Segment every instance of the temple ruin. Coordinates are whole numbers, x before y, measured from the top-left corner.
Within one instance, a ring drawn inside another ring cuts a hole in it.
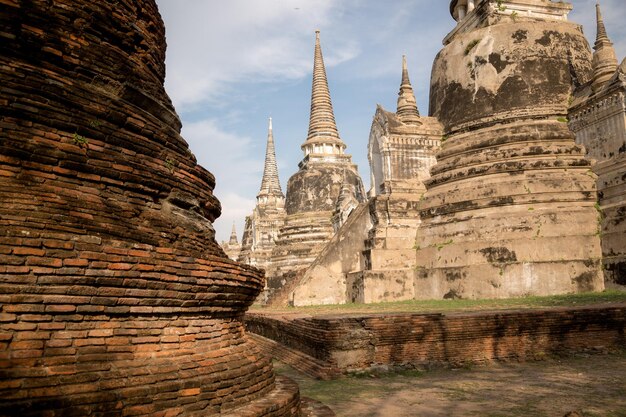
[[[251,215],[246,218],[241,250],[238,256],[239,261],[259,268],[266,269],[270,266],[271,256],[273,250],[281,228],[284,224],[286,215],[285,208],[285,197],[281,188],[276,158],[272,121],[270,117],[263,174],[260,190],[257,196],[257,203]]]
[[[458,1],[452,1],[451,9],[458,10],[456,27],[444,40],[444,47],[434,62],[431,82],[430,113],[443,124],[445,139],[426,185],[427,191],[420,205],[421,226],[418,230],[415,291],[418,298],[499,298],[529,295],[544,295],[604,289],[597,221],[595,180],[588,173],[591,165],[566,124],[568,102],[573,90],[589,80],[591,73],[591,53],[579,25],[566,21],[571,5],[563,2],[521,1],[512,0],[507,2],[481,1],[464,17]]]
[[[285,203],[285,221],[276,239],[266,271],[270,290],[281,288],[293,281],[293,277],[311,265],[327,242],[334,234],[332,217],[344,184],[350,184],[354,189],[356,201],[365,201],[364,189],[356,166],[352,163],[350,155],[345,154],[346,145],[341,139],[336,125],[320,42],[320,34],[317,30],[315,42],[310,121],[307,138],[301,146],[304,156],[299,165],[299,169],[288,181]]]
[[[273,282],[283,295],[274,302],[299,305],[443,298],[500,298],[603,290],[606,285],[619,287],[626,283],[625,194],[623,174],[626,130],[624,96],[624,63],[619,66],[598,10],[598,38],[593,56],[580,26],[567,20],[572,6],[566,2],[471,0],[454,0],[449,11],[458,24],[443,40],[444,46],[433,63],[430,93],[430,117],[419,116],[405,60],[396,114],[377,107],[368,146],[372,187],[366,203],[350,196],[350,185],[343,186],[330,219],[335,231],[287,227],[282,231],[296,230],[299,243],[325,235],[326,243],[316,240],[315,251],[283,251],[271,276],[284,277],[275,272],[290,263],[302,271],[292,277]],[[291,205],[292,225],[307,211]],[[300,184],[293,181],[292,198]]]
[[[379,105],[373,119],[368,147],[368,154],[371,170],[371,194],[368,201],[358,204],[354,201],[348,217],[340,224],[336,233],[317,258],[292,288],[288,288],[287,300],[293,305],[330,304],[341,304],[347,302],[377,302],[410,299],[414,298],[413,286],[415,249],[415,235],[420,222],[417,206],[425,190],[424,182],[429,176],[429,170],[435,162],[435,154],[439,150],[442,131],[441,126],[435,118],[420,116],[409,76],[406,58],[403,56],[401,81],[396,112],[389,112]]]
[[[297,384],[274,374],[271,362],[245,334],[241,317],[265,285],[261,271],[229,261],[215,240],[212,223],[220,214],[220,204],[213,195],[214,177],[199,165],[180,134],[181,123],[164,89],[165,30],[154,0],[116,1],[34,1],[3,1],[0,22],[0,106],[0,217],[3,223],[0,232],[0,415],[23,416],[267,416],[332,415],[329,409],[300,400]]]
[[[242,249],[242,245],[238,241],[235,223],[233,222],[231,233],[230,237],[228,241],[223,241],[220,245],[227,257],[232,260],[236,261],[238,258]]]
[[[626,284],[626,104],[626,59],[619,66],[613,46],[608,36],[602,17],[599,4],[597,7],[597,28],[592,65],[593,69],[592,79],[574,91],[569,112],[569,127],[576,135],[576,142],[585,146],[588,156],[594,164],[592,170],[598,176],[597,183],[601,224],[599,231],[601,238],[605,281],[608,287],[625,288]]]

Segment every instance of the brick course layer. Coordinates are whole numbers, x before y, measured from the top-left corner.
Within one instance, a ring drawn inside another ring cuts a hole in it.
[[[363,370],[382,365],[413,367],[428,364],[458,364],[496,360],[537,360],[547,355],[586,351],[626,349],[626,305],[575,307],[534,310],[440,314],[382,314],[358,316],[325,316],[298,318],[253,314],[246,315],[246,327],[251,332],[282,344],[283,349],[276,349],[270,341],[259,345],[268,356],[278,352],[280,359],[317,378],[333,378],[338,368],[342,372]],[[325,369],[330,370],[325,376],[319,373]],[[310,356],[309,360],[303,360],[302,355]],[[306,365],[314,362],[315,367]]]
[[[229,261],[215,241],[212,223],[220,214],[220,203],[213,195],[214,177],[199,165],[180,134],[181,124],[164,89],[165,30],[154,0],[0,0],[0,256],[0,415],[39,416],[189,416],[222,413],[251,416],[295,416],[301,411],[298,389],[292,382],[276,380],[270,362],[244,334],[242,315],[264,286],[262,272]]]

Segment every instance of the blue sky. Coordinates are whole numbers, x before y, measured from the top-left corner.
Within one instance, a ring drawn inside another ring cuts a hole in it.
[[[369,189],[369,170],[366,151],[371,122],[377,103],[390,110],[395,110],[401,72],[401,56],[406,53],[411,77],[421,115],[428,115],[428,94],[431,66],[443,38],[456,25],[448,11],[448,2],[439,0],[233,0],[157,0],[166,25],[168,47],[166,88],[183,122],[183,135],[201,164],[216,176],[215,194],[222,202],[223,214],[215,223],[218,241],[227,239],[234,220],[241,240],[244,219],[252,210],[261,180],[267,132],[268,117],[272,116],[281,183],[284,192],[288,178],[297,171],[297,164],[302,158],[300,147],[307,136],[315,30],[319,29],[332,99],[339,132],[361,173],[365,186]],[[626,56],[626,8],[623,0],[601,0],[604,20],[620,61]],[[595,0],[574,0],[570,20],[583,24],[588,40],[595,39]]]

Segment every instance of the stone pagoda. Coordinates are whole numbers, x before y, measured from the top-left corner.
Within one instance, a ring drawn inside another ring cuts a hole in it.
[[[596,4],[597,22],[597,31],[593,57],[593,75],[591,80],[576,90],[569,112],[570,127],[575,134],[577,142],[585,146],[588,156],[594,163],[593,172],[599,176],[597,182],[600,207],[602,211],[600,235],[601,234],[605,281],[608,287],[626,287],[626,178],[624,174],[626,170],[626,58],[619,66],[613,46],[609,38],[601,15],[600,6]]]
[[[233,222],[231,233],[229,241],[222,241],[221,246],[228,258],[232,260],[237,260],[240,254],[242,247],[238,240],[237,235],[236,229],[235,222]]]
[[[239,261],[263,269],[267,269],[274,246],[280,230],[285,220],[285,197],[282,191],[279,178],[276,157],[272,123],[272,119],[270,117],[268,131],[264,169],[260,190],[257,196],[257,203],[251,215],[246,217],[245,227]]]
[[[567,126],[568,105],[572,91],[592,79],[591,53],[580,26],[566,20],[572,4],[539,0],[480,1],[452,0],[450,7],[458,26],[444,39],[444,47],[434,62],[431,81],[430,113],[442,123],[446,139],[439,153],[420,206],[421,225],[417,237],[417,275],[415,284],[416,298],[497,298],[600,290],[604,288],[596,199],[596,185],[582,146],[576,144],[574,136]]]
[[[361,180],[356,165],[352,163],[350,155],[345,154],[346,145],[341,139],[336,125],[320,43],[319,31],[316,31],[310,120],[307,138],[301,147],[305,156],[299,164],[299,171],[288,180],[285,204],[286,215],[285,224],[281,229],[273,251],[271,265],[268,270],[270,288],[282,288],[289,280],[285,274],[293,274],[308,267],[317,256],[324,245],[333,235],[332,217],[344,182],[355,186],[357,201],[364,201],[365,197]]]
[[[389,112],[378,106],[373,120],[368,147],[372,185],[368,202],[359,204],[354,198],[349,187],[344,186],[335,214],[337,233],[323,250],[288,297],[289,302],[296,305],[355,302],[375,302],[410,299],[414,298],[415,235],[419,224],[418,203],[425,190],[424,181],[429,178],[429,170],[435,163],[435,153],[439,150],[442,133],[442,127],[435,118],[420,116],[412,86],[410,82],[406,60],[403,56],[401,84],[395,113]]]
[[[420,116],[412,86],[409,79],[406,57],[403,56],[401,84],[398,96],[396,113],[389,112],[378,105],[372,124],[368,146],[368,153],[372,185],[369,209],[372,225],[365,242],[363,271],[348,275],[349,288],[354,289],[348,301],[377,302],[410,299],[414,298],[413,279],[415,264],[415,237],[420,221],[418,206],[423,194],[426,190],[424,183],[430,176],[430,168],[436,164],[435,154],[439,151],[442,137],[442,127],[436,118]]]
[[[398,96],[396,113],[386,111],[382,106],[378,105],[373,120],[368,145],[368,158],[370,166],[371,185],[370,196],[375,196],[395,194],[419,194],[425,192],[424,181],[430,177],[429,170],[436,163],[435,155],[439,148],[442,131],[441,126],[435,118],[429,117],[421,117],[417,105],[413,89],[409,77],[406,56],[402,58],[402,76],[400,89]]]

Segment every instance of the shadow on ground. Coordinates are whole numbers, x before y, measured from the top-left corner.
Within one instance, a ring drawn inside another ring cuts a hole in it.
[[[385,373],[371,373],[329,381],[315,380],[281,363],[275,363],[277,372],[297,380],[303,395],[319,400],[330,406],[339,417],[431,417],[470,416],[493,417],[523,416],[542,417],[560,417],[571,411],[578,410],[584,417],[626,417],[626,352],[598,355],[580,355],[564,358],[551,358],[537,362],[515,363],[497,363],[479,366],[469,364],[463,368],[451,369],[435,369],[424,371],[408,371],[395,374]]]

